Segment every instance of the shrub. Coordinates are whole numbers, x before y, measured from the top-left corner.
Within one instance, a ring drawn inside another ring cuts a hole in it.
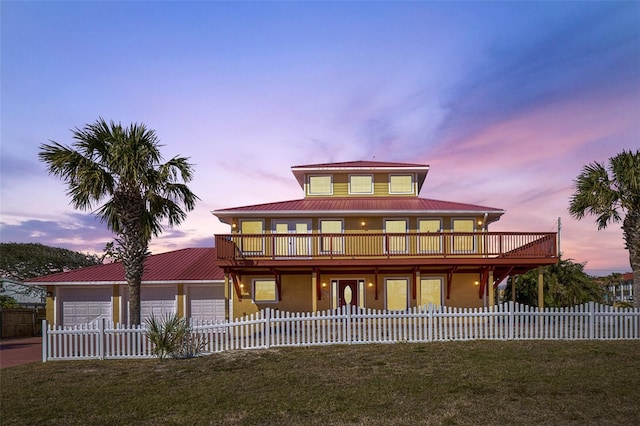
[[[147,319],[147,330],[146,334],[149,339],[154,345],[153,354],[162,359],[169,357],[174,358],[189,358],[197,356],[201,354],[205,348],[206,344],[206,340],[201,336],[194,334],[187,318],[179,318],[177,314],[165,315],[165,316],[159,320],[153,315]]]

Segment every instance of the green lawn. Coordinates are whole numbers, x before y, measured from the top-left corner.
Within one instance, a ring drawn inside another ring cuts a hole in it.
[[[636,399],[640,389],[640,341],[569,342],[561,341],[474,341],[416,344],[364,345],[236,351],[189,360],[61,361],[2,369],[0,380],[2,425],[136,425],[186,424],[261,425],[269,424],[322,425],[326,424],[407,425],[425,424],[476,425],[566,425],[639,424],[640,404]]]

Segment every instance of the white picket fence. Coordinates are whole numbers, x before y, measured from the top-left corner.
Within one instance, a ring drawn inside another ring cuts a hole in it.
[[[192,332],[204,345],[203,353],[213,353],[236,349],[251,349],[290,346],[306,346],[321,345],[474,340],[520,340],[541,339],[591,340],[640,339],[640,309],[622,309],[591,303],[570,308],[547,308],[543,310],[510,302],[489,308],[459,308],[428,306],[417,307],[404,311],[379,311],[354,307],[310,313],[295,313],[266,309],[255,314],[229,322],[192,323]],[[153,346],[146,336],[146,326],[129,327],[103,320],[94,323],[71,327],[52,327],[43,322],[43,361],[75,359],[118,359],[151,358]]]

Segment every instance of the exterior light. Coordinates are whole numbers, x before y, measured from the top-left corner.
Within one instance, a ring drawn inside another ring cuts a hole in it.
[[[371,282],[369,282],[368,285],[368,287],[373,287],[373,283]]]
[[[235,223],[231,223],[233,224],[231,225],[233,229],[236,229],[237,228],[237,224],[234,222]]]
[[[478,220],[477,223],[479,226],[482,226],[483,222],[482,220]]]
[[[361,224],[362,227],[365,227],[366,225],[366,221],[362,220],[360,224]]]
[[[479,284],[479,281],[475,281],[474,284],[476,286],[480,285]]]
[[[240,288],[244,288],[244,284],[242,282],[240,285]]]
[[[326,282],[322,282],[321,286],[324,287],[328,286],[327,285]]]

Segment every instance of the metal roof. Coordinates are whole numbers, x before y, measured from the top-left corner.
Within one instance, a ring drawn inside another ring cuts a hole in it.
[[[211,281],[224,280],[224,273],[216,264],[216,248],[188,248],[179,250],[148,256],[145,262],[142,282],[176,281]],[[120,261],[112,263],[93,266],[60,273],[52,274],[25,280],[25,283],[41,284],[82,283],[95,283],[126,282],[123,265]]]
[[[340,169],[347,168],[347,169],[360,168],[428,168],[428,165],[411,163],[384,162],[372,161],[350,161],[348,162],[322,163],[320,164],[304,165],[292,166],[292,169],[308,169],[325,168]]]
[[[294,166],[291,168],[294,175],[300,186],[304,189],[305,179],[305,175],[315,172],[319,173],[340,172],[358,172],[362,173],[363,171],[396,172],[416,173],[417,177],[418,189],[421,189],[425,179],[429,170],[429,166],[422,164],[403,163],[368,161],[352,161],[348,162],[328,163]]]
[[[256,215],[260,214],[273,215],[309,214],[322,215],[339,214],[343,215],[358,214],[411,214],[458,213],[462,214],[477,213],[487,213],[496,216],[502,215],[505,211],[500,209],[477,205],[413,197],[329,197],[325,198],[310,198],[215,210],[213,214],[219,217],[225,217],[241,215]]]

